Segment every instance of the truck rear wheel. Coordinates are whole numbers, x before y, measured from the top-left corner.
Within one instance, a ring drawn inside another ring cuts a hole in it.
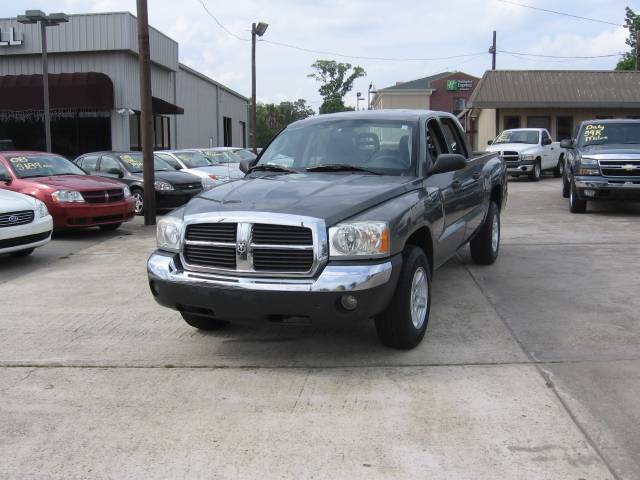
[[[561,157],[558,162],[557,166],[554,169],[554,177],[557,178],[563,177],[565,167],[564,166],[564,159]]]
[[[475,263],[483,265],[489,265],[494,263],[498,256],[500,243],[500,212],[497,203],[492,201],[490,204],[489,210],[483,224],[477,234],[470,242],[470,248],[471,256]]]
[[[181,315],[185,322],[191,326],[200,330],[208,331],[219,330],[228,326],[229,322],[209,317],[197,315],[181,312]]]
[[[576,188],[575,183],[572,182],[570,188],[570,198],[569,196],[570,203],[570,213],[585,213],[587,205],[587,200],[579,198],[577,192]]]
[[[384,345],[394,348],[407,350],[416,347],[421,341],[425,334],[430,314],[431,296],[431,274],[427,258],[423,250],[419,246],[407,245],[403,253],[403,260],[402,269],[396,290],[390,304],[384,312],[375,319],[375,324],[378,336]]]
[[[533,166],[533,168],[530,174],[529,175],[529,179],[532,181],[536,182],[540,180],[542,174],[541,167],[541,163],[540,159],[537,159]]]

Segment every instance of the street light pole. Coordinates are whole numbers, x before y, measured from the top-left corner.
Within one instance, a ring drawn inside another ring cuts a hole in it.
[[[42,66],[43,76],[43,104],[45,131],[45,136],[46,152],[52,152],[50,116],[50,104],[48,74],[48,64],[46,30],[47,26],[57,26],[61,23],[67,23],[69,20],[68,15],[61,13],[53,13],[47,16],[45,13],[39,10],[27,10],[24,15],[18,15],[17,22],[24,24],[32,24],[39,23],[41,34]]]
[[[252,94],[251,117],[251,128],[252,142],[251,142],[253,153],[257,155],[257,116],[256,93],[256,44],[257,36],[263,36],[268,27],[268,24],[261,22],[257,23],[252,23],[252,27],[251,31],[252,37],[252,51],[251,55],[252,71]]]

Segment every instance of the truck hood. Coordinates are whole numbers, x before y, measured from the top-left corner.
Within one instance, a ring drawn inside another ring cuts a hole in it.
[[[60,175],[58,176],[36,177],[25,179],[25,181],[33,182],[39,186],[44,187],[51,190],[64,189],[83,191],[94,190],[101,190],[117,188],[124,185],[120,182],[105,178],[87,175]]]
[[[253,174],[239,180],[218,186],[200,195],[186,205],[185,216],[204,213],[237,212],[263,212],[309,216],[324,219],[327,227],[353,216],[378,204],[416,188],[415,177],[384,176],[353,174],[312,173],[298,173],[294,174],[275,174],[259,175]]]
[[[580,153],[584,156],[594,157],[600,159],[618,159],[622,158],[629,159],[629,157],[638,157],[640,160],[640,145],[636,144],[622,145],[593,145],[580,149]]]
[[[529,150],[534,150],[538,148],[538,145],[527,144],[519,143],[509,143],[503,144],[491,145],[487,147],[487,151],[495,152],[496,151],[513,151],[521,153],[525,152]]]

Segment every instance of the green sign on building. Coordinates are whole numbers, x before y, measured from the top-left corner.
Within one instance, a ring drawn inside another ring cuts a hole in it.
[[[458,81],[456,80],[447,80],[446,85],[446,89],[449,91],[454,91],[458,90]]]

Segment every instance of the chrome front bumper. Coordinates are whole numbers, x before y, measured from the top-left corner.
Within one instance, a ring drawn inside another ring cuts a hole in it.
[[[391,278],[393,268],[391,260],[381,263],[362,265],[327,265],[316,279],[263,278],[233,276],[187,271],[177,267],[172,256],[156,252],[149,257],[147,264],[147,269],[150,280],[156,280],[188,286],[218,287],[234,290],[267,291],[282,292],[349,292],[367,290],[386,284]]]

